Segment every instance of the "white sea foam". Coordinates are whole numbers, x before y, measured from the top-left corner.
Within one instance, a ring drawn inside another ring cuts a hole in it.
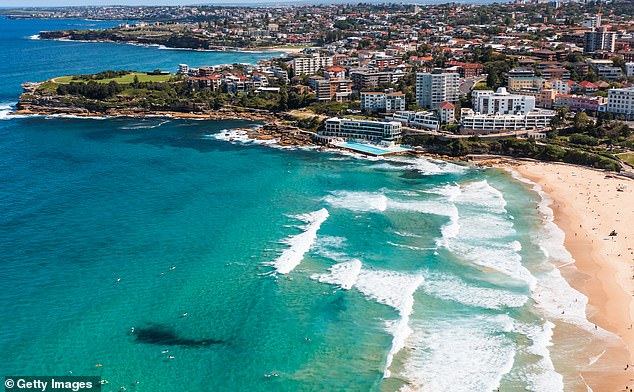
[[[468,306],[485,308],[490,309],[515,308],[523,306],[528,301],[528,296],[515,293],[507,290],[485,287],[480,287],[473,284],[468,284],[459,278],[445,274],[437,273],[425,274],[425,280],[421,287],[428,294],[441,299],[451,301],[458,302]]]
[[[411,233],[398,231],[394,231],[395,234],[402,237],[410,237],[419,238],[422,236],[417,234]]]
[[[424,251],[435,250],[438,249],[434,247],[432,248],[426,248],[408,245],[396,243],[391,241],[388,241],[387,243],[393,246],[397,247],[402,248],[419,251]]]
[[[381,192],[363,192],[341,191],[336,191],[323,198],[326,202],[334,207],[346,209],[361,212],[372,212],[376,211],[381,212],[385,211],[387,208],[388,199],[386,195]]]
[[[71,119],[94,120],[105,120],[114,118],[119,116],[84,116],[59,113],[60,114],[55,114],[45,115],[44,117],[47,119],[55,119],[60,118],[67,119]]]
[[[537,305],[547,317],[576,325],[587,331],[606,339],[619,339],[616,335],[599,327],[595,329],[595,325],[588,320],[586,314],[588,299],[585,295],[571,287],[567,280],[562,276],[561,271],[554,266],[570,265],[566,268],[574,268],[574,260],[564,245],[565,234],[554,222],[554,216],[553,211],[550,207],[552,200],[547,193],[543,191],[539,185],[521,176],[517,171],[508,169],[513,177],[519,181],[532,186],[532,188],[540,197],[538,209],[543,218],[543,231],[539,238],[540,247],[546,256],[545,261],[538,275],[538,281],[531,294]]]
[[[384,159],[386,163],[374,166],[374,168],[382,169],[403,170],[415,170],[422,174],[429,175],[452,174],[459,174],[467,171],[469,167],[462,166],[449,162],[422,157],[410,158],[412,157],[385,157]],[[390,164],[390,162],[398,164],[398,165]]]
[[[16,117],[9,114],[14,110],[15,106],[15,103],[0,103],[0,120],[7,120],[12,118]]]
[[[541,358],[533,364],[528,365],[521,369],[522,378],[527,384],[527,389],[534,392],[549,391],[564,391],[563,378],[555,369],[550,354],[549,347],[553,345],[552,340],[554,324],[547,320],[543,325],[532,325],[515,322],[515,330],[524,335],[533,343],[525,349],[530,353]]]
[[[389,369],[392,363],[394,357],[405,345],[405,340],[412,331],[409,325],[409,319],[413,310],[414,300],[413,295],[423,281],[423,276],[419,274],[413,275],[391,271],[377,270],[362,270],[358,276],[356,284],[357,289],[368,297],[380,303],[391,307],[398,311],[400,318],[396,320],[386,320],[386,329],[393,337],[392,344],[387,356],[384,376],[389,377],[391,373]]]
[[[28,37],[28,39],[33,40],[38,40],[40,39],[40,35],[38,34],[34,34],[36,35],[32,35]]]
[[[460,190],[447,186],[434,189],[432,193],[445,195],[453,209],[449,208],[450,213],[450,222],[441,229],[442,238],[436,241],[438,246],[444,246],[454,254],[485,271],[493,270],[525,283],[530,287],[534,286],[536,280],[522,264],[521,252],[521,244],[512,238],[516,233],[506,213],[506,202],[501,192],[490,185],[487,180],[468,183],[460,186]]]
[[[307,222],[302,233],[290,237],[284,241],[289,246],[274,262],[270,263],[276,270],[279,274],[286,274],[290,272],[300,264],[305,254],[313,244],[317,237],[317,232],[324,221],[328,218],[329,214],[325,208],[311,213],[299,215],[297,218]]]
[[[249,132],[245,130],[241,129],[226,129],[214,134],[204,136],[218,140],[231,142],[235,143],[252,144],[258,144],[269,145],[278,143],[278,139],[259,140],[261,139],[253,139],[249,137]]]
[[[354,286],[361,271],[362,264],[360,260],[355,259],[345,262],[336,264],[329,268],[330,273],[326,274],[315,274],[310,277],[321,282],[340,286],[342,289],[349,290]]]
[[[467,184],[462,187],[462,191],[457,195],[455,199],[457,203],[464,204],[473,205],[487,209],[498,213],[502,213],[506,212],[505,208],[506,202],[501,192],[489,184],[487,180],[481,180],[483,181],[472,182]]]
[[[157,128],[165,124],[171,122],[168,120],[166,120],[161,122],[152,124],[144,124],[144,123],[126,126],[121,127],[118,129],[127,130],[148,129],[152,129]]]
[[[415,332],[407,339],[408,355],[405,360],[403,371],[399,375],[409,380],[409,384],[400,389],[404,391],[455,392],[491,391],[497,389],[503,376],[512,370],[516,346],[503,332],[513,331],[513,319],[504,314],[495,316],[485,315],[465,318],[451,317],[441,320],[413,320],[412,325]]]
[[[375,192],[337,191],[331,192],[329,196],[324,197],[323,200],[334,207],[360,212],[383,212],[387,210],[405,211],[454,217],[456,212],[451,205],[440,201],[434,200],[397,199],[388,197],[385,190]]]

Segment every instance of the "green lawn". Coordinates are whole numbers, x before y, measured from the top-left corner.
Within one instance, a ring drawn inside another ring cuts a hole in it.
[[[625,162],[633,166],[634,166],[634,153],[624,153],[622,154],[618,154],[617,156]]]
[[[149,75],[145,73],[136,72],[138,73],[133,73],[127,74],[121,77],[107,79],[95,80],[99,83],[109,83],[110,81],[114,81],[121,84],[129,84],[133,82],[135,74],[138,78],[139,82],[165,82],[170,80],[174,75]],[[56,83],[65,84],[69,83],[73,80],[73,76],[64,76],[60,77],[56,77],[55,80]]]

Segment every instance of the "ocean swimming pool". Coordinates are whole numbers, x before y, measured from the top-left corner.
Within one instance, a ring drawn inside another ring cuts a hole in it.
[[[398,146],[387,148],[366,144],[355,142],[345,142],[336,144],[337,147],[345,148],[367,154],[379,156],[384,155],[403,152],[411,151],[411,149],[406,148]]]

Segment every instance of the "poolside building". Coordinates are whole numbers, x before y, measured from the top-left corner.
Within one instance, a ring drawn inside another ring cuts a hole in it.
[[[373,142],[379,142],[383,141],[392,142],[400,141],[402,125],[399,121],[390,121],[386,122],[333,117],[327,120],[324,125],[324,130],[320,133],[324,136],[335,137],[350,140],[365,140]]]

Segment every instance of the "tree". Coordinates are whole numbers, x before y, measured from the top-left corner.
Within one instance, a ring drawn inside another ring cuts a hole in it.
[[[574,117],[573,122],[573,128],[576,132],[583,133],[587,132],[593,123],[585,112],[577,112]]]

